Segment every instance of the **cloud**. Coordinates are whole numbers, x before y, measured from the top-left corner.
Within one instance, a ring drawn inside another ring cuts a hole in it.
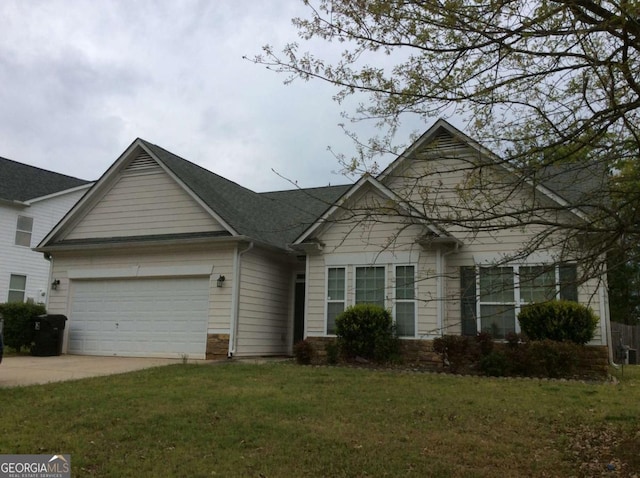
[[[127,1],[89,2],[81,0],[59,0],[35,1],[5,0],[0,3],[0,15],[6,22],[0,33],[0,156],[87,179],[97,179],[136,137],[142,137],[242,185],[258,191],[285,189],[292,186],[272,170],[306,187],[347,182],[334,172],[339,166],[327,146],[349,153],[354,149],[339,127],[341,107],[331,100],[336,89],[320,82],[297,82],[285,87],[282,77],[242,58],[258,54],[265,43],[281,46],[298,38],[290,18],[306,14],[304,4],[288,0],[254,1],[246,0],[196,1]]]

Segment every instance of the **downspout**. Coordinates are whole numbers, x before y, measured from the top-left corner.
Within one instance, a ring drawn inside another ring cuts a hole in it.
[[[604,317],[604,331],[606,338],[606,342],[608,350],[608,354],[609,364],[615,368],[619,368],[619,365],[614,362],[613,347],[611,332],[608,298],[608,294],[602,282],[599,287],[600,312],[601,322]]]
[[[53,274],[54,264],[53,257],[50,253],[46,252],[43,255],[45,259],[50,262],[49,270],[49,274],[48,281],[45,287],[46,292],[45,307],[48,312],[49,309],[49,297],[51,289],[50,285],[53,281]]]
[[[250,242],[248,246],[243,250],[241,251],[236,248],[236,254],[234,255],[233,272],[232,304],[230,330],[229,345],[228,358],[232,358],[236,351],[237,345],[238,317],[239,318],[240,291],[241,273],[241,259],[243,255],[254,247],[254,242]]]

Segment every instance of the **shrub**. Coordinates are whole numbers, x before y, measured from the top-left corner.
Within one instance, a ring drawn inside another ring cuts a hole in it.
[[[448,366],[451,371],[455,373],[469,370],[474,368],[478,361],[481,354],[480,347],[480,341],[475,337],[452,335],[444,335],[444,336],[434,339],[433,344],[434,351],[441,355],[444,364]]]
[[[399,343],[391,315],[388,311],[381,307],[373,304],[357,304],[346,309],[336,318],[336,333],[341,351],[349,358],[360,357],[378,362],[388,362],[399,355]]]
[[[338,363],[339,355],[339,349],[337,344],[333,341],[326,343],[325,348],[327,364],[331,365],[335,365]]]
[[[527,344],[526,359],[527,375],[554,378],[567,378],[575,376],[578,371],[579,359],[583,349],[580,345],[568,342],[563,343],[550,340],[543,340],[531,342]]]
[[[5,345],[14,349],[19,353],[23,347],[30,348],[33,341],[34,334],[31,319],[35,317],[46,313],[46,309],[44,305],[29,303],[11,302],[9,303],[0,304],[0,314],[3,318],[4,324],[3,333]]]
[[[493,351],[488,354],[481,357],[479,364],[480,370],[484,375],[493,376],[505,376],[510,374],[510,360],[505,353],[498,351]]]
[[[584,345],[593,338],[598,323],[598,319],[591,309],[572,301],[550,301],[545,303],[532,304],[523,308],[518,317],[522,331],[530,340],[537,341],[543,340],[566,341]]]
[[[294,344],[293,351],[295,359],[298,364],[303,364],[307,365],[311,363],[313,355],[314,350],[312,345],[309,341],[305,339],[298,342]]]

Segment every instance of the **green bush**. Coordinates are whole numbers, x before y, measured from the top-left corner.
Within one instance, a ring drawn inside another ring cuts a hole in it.
[[[532,376],[555,378],[570,378],[574,376],[578,373],[579,358],[582,352],[582,346],[569,342],[561,342],[550,340],[543,340],[528,343],[526,349],[526,365],[527,375]]]
[[[484,375],[493,376],[505,376],[510,375],[511,364],[508,356],[504,353],[500,351],[493,351],[488,354],[481,357],[479,364],[479,368]]]
[[[305,339],[298,342],[294,344],[293,351],[295,359],[298,364],[302,364],[307,365],[311,363],[313,356],[314,350],[312,345],[309,341]]]
[[[434,351],[442,357],[444,365],[448,367],[450,371],[456,373],[473,371],[481,355],[481,349],[487,347],[486,342],[486,333],[480,342],[476,337],[453,335],[446,335],[434,339],[433,343]]]
[[[327,364],[332,365],[336,365],[339,360],[339,348],[336,342],[333,341],[326,343],[325,348]]]
[[[518,316],[521,328],[528,339],[536,341],[549,340],[562,342],[567,341],[583,345],[592,340],[598,323],[598,319],[591,309],[572,301],[551,301],[528,305],[522,309]]]
[[[31,319],[39,315],[46,314],[46,309],[43,305],[28,303],[14,302],[0,304],[0,313],[4,322],[3,334],[5,346],[11,347],[19,353],[23,347],[30,348],[33,340],[33,328]]]
[[[339,347],[347,358],[359,357],[378,362],[387,362],[399,356],[399,342],[390,312],[379,306],[371,304],[357,304],[344,310],[335,320]]]

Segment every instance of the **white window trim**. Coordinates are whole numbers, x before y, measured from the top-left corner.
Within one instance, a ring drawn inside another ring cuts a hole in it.
[[[481,305],[514,305],[514,329],[517,334],[521,333],[521,329],[517,317],[522,307],[529,303],[521,300],[519,280],[520,276],[519,272],[521,267],[549,267],[550,263],[525,263],[521,264],[506,264],[497,266],[476,264],[476,328],[478,332],[482,331],[481,324],[482,317],[481,314]],[[480,269],[503,268],[509,267],[513,269],[514,298],[513,302],[481,302],[480,295]],[[555,280],[555,291],[556,289],[555,299],[560,299],[560,264],[554,264]]]
[[[24,274],[11,273],[10,275],[8,292],[7,293],[7,301],[9,301],[9,297],[12,291],[13,292],[22,292],[23,296],[22,298],[22,302],[26,302],[26,295],[28,276]],[[15,277],[24,277],[25,279],[25,286],[24,290],[20,289],[11,289],[10,287],[11,281],[11,277]]]
[[[418,293],[418,282],[416,278],[419,270],[419,263],[410,261],[402,262],[393,262],[384,264],[380,263],[353,263],[347,264],[331,261],[329,264],[325,263],[324,292],[324,300],[323,335],[329,337],[335,337],[335,334],[331,334],[327,333],[328,323],[328,315],[329,303],[343,302],[345,308],[355,305],[356,289],[356,269],[361,268],[380,267],[384,269],[384,283],[385,287],[384,302],[384,306],[386,309],[391,301],[392,306],[391,309],[394,325],[396,322],[396,289],[395,285],[396,275],[396,268],[404,266],[413,266],[414,270],[414,300],[408,300],[404,299],[400,302],[414,302],[414,336],[403,336],[399,339],[414,339],[418,337],[419,308]],[[328,295],[329,289],[329,269],[344,269],[345,281],[344,300],[330,300]],[[389,285],[389,276],[391,270],[393,274],[393,283]],[[404,259],[410,259],[408,256]]]
[[[342,265],[334,266],[336,265],[325,266],[325,274],[324,283],[325,287],[324,292],[324,335],[330,337],[335,337],[335,333],[329,334],[328,331],[328,312],[330,303],[335,303],[342,302],[344,306],[343,310],[347,308],[348,304],[347,289],[347,266]],[[344,272],[344,296],[343,300],[329,299],[329,269],[342,269]]]
[[[388,291],[388,284],[387,265],[383,264],[364,264],[362,265],[353,265],[352,268],[353,273],[352,276],[352,283],[353,287],[352,302],[354,306],[356,303],[356,294],[357,290],[356,285],[356,270],[359,268],[382,268],[384,273],[384,277],[383,281],[384,285],[384,302],[383,307],[387,308],[387,303],[389,302]]]
[[[14,245],[21,247],[31,248],[31,243],[33,239],[33,228],[35,220],[32,216],[30,216],[19,214],[16,219],[16,231],[14,239]],[[31,229],[29,230],[19,229],[19,224],[21,218],[31,219]],[[27,245],[18,244],[17,239],[18,233],[29,234],[29,244]]]
[[[418,337],[418,299],[417,301],[418,294],[418,290],[416,277],[418,268],[417,269],[417,264],[411,263],[404,263],[402,264],[398,263],[393,265],[394,274],[393,293],[393,306],[392,313],[394,324],[396,323],[396,317],[397,315],[396,306],[398,302],[407,303],[411,302],[414,303],[414,336],[401,336],[400,339],[410,339]],[[414,280],[413,284],[414,288],[414,299],[398,299],[396,296],[397,291],[396,287],[397,281],[397,267],[407,267],[411,265],[414,269]]]

